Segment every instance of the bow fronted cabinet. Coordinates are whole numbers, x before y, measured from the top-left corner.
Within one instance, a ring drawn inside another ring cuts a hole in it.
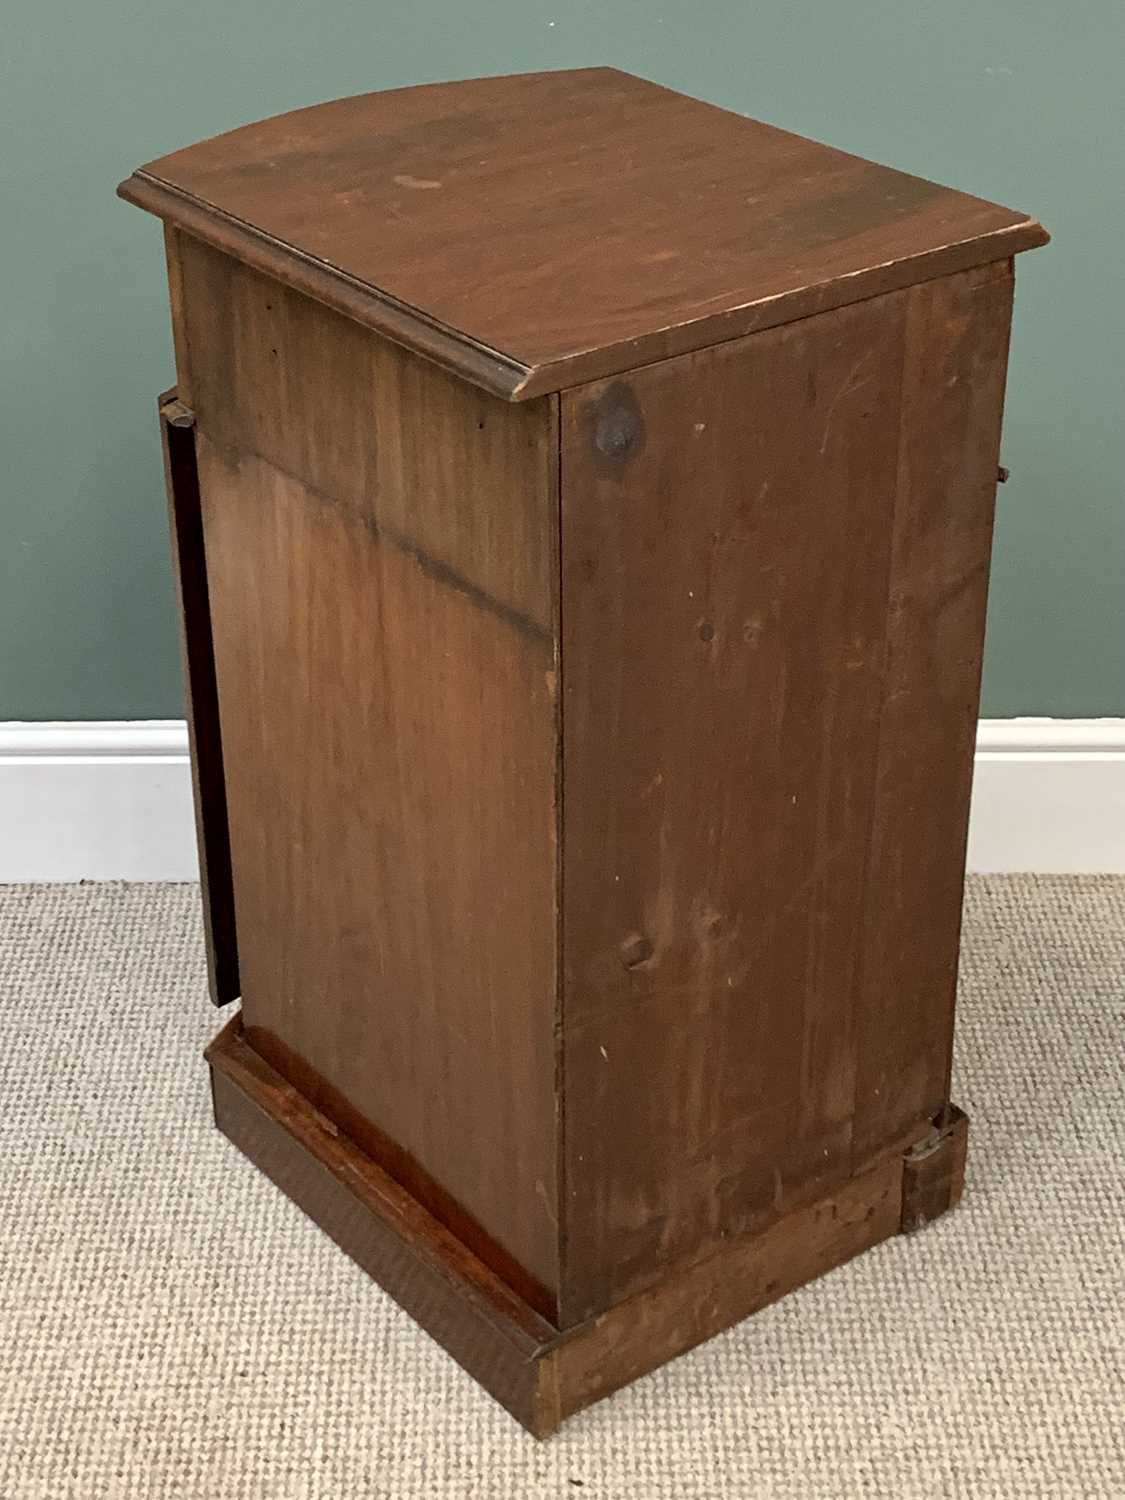
[[[148,164],[119,191],[164,220],[176,356],[176,386],[160,402],[182,606],[213,998],[242,1007],[209,1050],[217,1124],[528,1428],[542,1436],[564,1417],[895,1232],[943,1213],[961,1194],[967,1124],[949,1094],[965,846],[1015,254],[1048,238],[1025,216],[602,68],[426,86],[330,102],[236,130]]]

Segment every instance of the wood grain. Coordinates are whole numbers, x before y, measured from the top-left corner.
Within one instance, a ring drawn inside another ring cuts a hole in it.
[[[560,1421],[736,1323],[899,1231],[903,1172],[901,1158],[891,1158],[782,1217],[759,1232],[726,1240],[711,1256],[580,1326],[563,1333],[544,1358],[549,1367],[543,1385],[555,1389]]]
[[[245,1042],[238,1016],[208,1049],[217,1125],[348,1254],[391,1293],[399,1304],[502,1404],[529,1428],[537,1424],[535,1357],[553,1335],[553,1329],[379,1167],[347,1140]]]
[[[342,1134],[250,1047],[237,1016],[208,1049],[217,1122],[223,1131],[536,1437],[547,1437],[564,1419],[898,1231],[903,1215],[903,1158],[890,1156],[754,1234],[730,1238],[697,1264],[669,1272],[660,1284],[569,1330],[554,1330],[375,1163]],[[962,1118],[953,1113],[953,1136],[963,1139]]]
[[[553,639],[557,563],[554,506],[558,417],[550,398],[514,410],[353,322],[188,237],[181,236],[182,327],[199,426],[213,446],[263,457],[276,469],[308,486],[399,550],[410,554],[423,569],[534,637]]]
[[[587,1317],[659,1275],[670,1260],[784,1211],[850,1172],[855,1079],[852,1006],[882,690],[882,646],[897,468],[899,389],[906,298],[898,293],[635,372],[632,377],[565,394],[562,411],[562,588],[564,715],[564,1323]]]
[[[886,675],[857,987],[857,1076],[853,1149],[858,1160],[916,1120],[936,1114],[948,1102],[965,858],[1012,293],[1012,268],[1004,263],[914,289],[907,294],[899,466],[886,632]]]
[[[243,1014],[209,1050],[220,1126],[535,1434],[887,1235],[944,1212],[962,1191],[967,1121],[948,1101],[960,908],[1014,254],[1047,238],[1035,221],[603,68],[367,94],[264,121],[148,164],[120,192],[164,217],[179,395],[160,406],[183,615],[212,986],[217,1000],[242,992]]]
[[[177,390],[168,390],[158,400],[175,585],[177,592],[182,659],[209,989],[214,1004],[225,1005],[240,996],[240,982],[223,751],[217,691],[208,581],[202,524],[193,413],[179,400]]]
[[[184,241],[185,343],[200,414],[199,450],[224,723],[232,743],[231,812],[248,1036],[260,1052],[542,1313],[570,1327],[827,1191],[864,1163],[910,1144],[947,1100],[961,867],[966,799],[1000,390],[995,302],[1011,291],[1007,266],[908,289],[566,394],[557,451],[552,402],[517,408],[494,402],[294,293]],[[565,722],[560,887],[554,566],[561,568]],[[913,884],[901,869],[928,817],[933,829]],[[920,733],[930,737],[922,782],[905,768]],[[556,450],[561,468],[561,556],[555,561]],[[927,714],[899,717],[905,682]],[[409,438],[416,412],[438,446]],[[561,919],[563,1001],[554,972]]]
[[[1011,283],[1008,265],[973,270],[563,396],[562,583],[564,718],[564,1050],[563,1323],[587,1316],[658,1277],[668,1262],[798,1204],[883,1151],[905,1147],[948,1101],[963,868]]]
[[[189,238],[172,224],[164,223],[165,257],[176,373],[176,388],[179,399],[190,409],[194,410],[186,337],[186,315],[182,258],[185,246],[190,246]]]
[[[515,408],[486,397],[368,332],[200,247],[183,246],[186,344],[197,408],[199,464],[222,715],[247,1036],[257,1050],[540,1308],[552,1311],[557,1278],[555,1049],[556,987],[554,516],[556,423],[552,401]]]
[[[1044,230],[1026,216],[835,150],[606,67],[435,84],[338,100],[250,125],[149,163],[119,188],[121,195],[436,360],[495,393],[515,400],[573,385],[1046,243]]]

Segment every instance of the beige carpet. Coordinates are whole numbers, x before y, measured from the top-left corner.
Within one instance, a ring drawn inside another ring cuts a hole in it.
[[[211,1128],[201,1047],[219,1022],[205,998],[194,887],[176,886],[9,887],[0,891],[0,1072],[3,1282],[0,1299],[0,1500],[320,1500],[572,1496],[681,1500],[958,1497],[1123,1499],[1125,1086],[1125,879],[1016,877],[975,880],[969,893],[956,1096],[974,1118],[967,1202],[924,1233],[889,1243],[569,1423],[548,1445],[534,1443]]]

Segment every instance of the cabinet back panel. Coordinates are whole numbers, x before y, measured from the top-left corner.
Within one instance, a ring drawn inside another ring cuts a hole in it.
[[[857,1086],[853,1150],[855,1163],[948,1102],[966,848],[1013,286],[1009,261],[931,283],[909,293],[903,373],[902,424],[886,636],[885,680],[872,834],[867,869],[862,953],[857,975]]]
[[[949,1064],[964,812],[981,638],[1000,382],[991,296],[1006,297],[1004,266],[896,292],[563,394],[561,437],[564,774],[563,974],[564,1114],[563,1321],[578,1320],[656,1279],[670,1262],[786,1212],[837,1181],[940,1103]],[[926,380],[933,345],[932,382],[978,381],[987,389],[974,399],[935,393]],[[961,462],[971,465],[951,519],[941,488]],[[927,791],[925,769],[897,769],[919,749],[943,768]],[[899,1068],[893,1109],[880,1110],[873,1093]],[[922,602],[930,583],[952,595]],[[933,840],[916,860],[917,836]],[[952,597],[967,578],[968,602]]]

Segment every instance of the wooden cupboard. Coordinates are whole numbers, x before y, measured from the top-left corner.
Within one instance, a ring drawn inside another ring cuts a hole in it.
[[[212,995],[242,1008],[209,1050],[217,1124],[531,1430],[543,1436],[568,1414],[960,1196],[967,1124],[949,1097],[960,905],[1015,254],[1048,238],[1028,217],[862,160],[601,67],[433,85],[336,101],[249,126],[149,163],[119,189],[165,222],[177,383],[160,401],[180,583]]]

